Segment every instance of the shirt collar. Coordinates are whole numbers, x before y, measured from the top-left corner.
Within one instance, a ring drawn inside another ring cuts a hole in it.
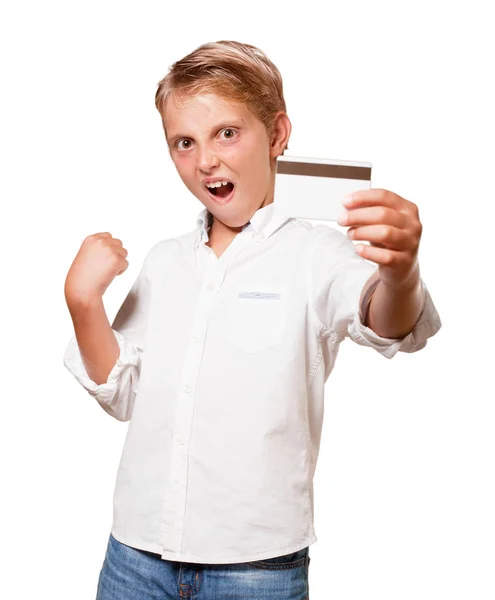
[[[252,230],[255,236],[259,236],[257,241],[262,241],[266,239],[279,228],[292,219],[280,213],[276,210],[276,206],[273,202],[255,211],[253,215],[248,223],[243,226],[242,231],[248,230]],[[209,231],[213,221],[213,217],[206,207],[199,214],[197,218],[197,234],[195,247],[197,248],[202,242],[206,243],[209,239]]]

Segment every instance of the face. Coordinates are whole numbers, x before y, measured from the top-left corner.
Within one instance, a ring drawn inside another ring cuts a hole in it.
[[[163,118],[169,152],[180,177],[188,189],[214,216],[212,233],[240,231],[257,210],[273,202],[276,159],[286,146],[290,131],[290,121],[285,113],[279,113],[281,123],[271,141],[263,124],[244,104],[235,103],[209,93],[190,96],[178,103],[172,94],[167,101]],[[230,200],[226,203],[221,196],[216,197],[209,192],[204,180],[211,177],[219,177],[234,184]]]

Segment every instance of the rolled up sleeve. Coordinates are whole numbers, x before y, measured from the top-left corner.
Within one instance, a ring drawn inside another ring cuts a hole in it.
[[[348,337],[358,344],[372,347],[385,357],[390,359],[399,351],[408,353],[412,353],[422,349],[426,346],[428,338],[436,334],[441,327],[441,321],[438,313],[434,305],[430,294],[423,280],[421,280],[424,293],[424,298],[423,307],[419,317],[414,327],[408,335],[403,338],[385,338],[380,336],[373,330],[363,324],[360,318],[359,306],[355,307],[353,320],[348,327]]]
[[[120,353],[115,365],[110,372],[106,382],[98,384],[91,379],[86,371],[75,334],[71,339],[64,355],[64,364],[81,385],[90,395],[94,397],[103,409],[109,414],[118,420],[123,421],[129,420],[131,416],[141,368],[141,351],[135,347],[120,333],[114,329],[112,329],[120,349]]]
[[[314,318],[319,334],[330,335],[338,342],[344,341],[347,337],[359,345],[372,347],[386,358],[391,358],[399,351],[410,353],[415,352],[425,347],[427,338],[433,336],[441,328],[441,321],[425,283],[421,280],[424,292],[424,299],[422,311],[412,331],[403,338],[384,338],[362,323],[360,317],[360,299],[365,284],[379,266],[368,261],[356,253],[354,244],[342,232],[324,225],[319,225],[315,228],[316,240],[310,261],[311,279],[310,291]]]

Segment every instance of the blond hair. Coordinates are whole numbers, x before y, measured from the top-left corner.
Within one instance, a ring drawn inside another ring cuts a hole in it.
[[[155,97],[155,105],[161,116],[164,129],[164,111],[168,97],[173,93],[178,99],[199,93],[213,93],[221,97],[247,105],[264,125],[270,139],[273,133],[276,112],[286,111],[281,74],[277,68],[260,49],[252,45],[233,41],[218,41],[201,45],[188,55],[172,64],[166,76],[159,82]]]

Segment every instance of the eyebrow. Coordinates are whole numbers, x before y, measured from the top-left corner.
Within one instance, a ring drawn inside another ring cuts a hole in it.
[[[229,126],[229,125],[234,126],[238,126],[245,123],[244,118],[234,118],[227,121],[224,121],[212,127],[211,131],[212,133]],[[176,141],[182,138],[188,138],[189,136],[182,134],[174,134],[173,137],[169,138],[169,143],[173,145]]]

